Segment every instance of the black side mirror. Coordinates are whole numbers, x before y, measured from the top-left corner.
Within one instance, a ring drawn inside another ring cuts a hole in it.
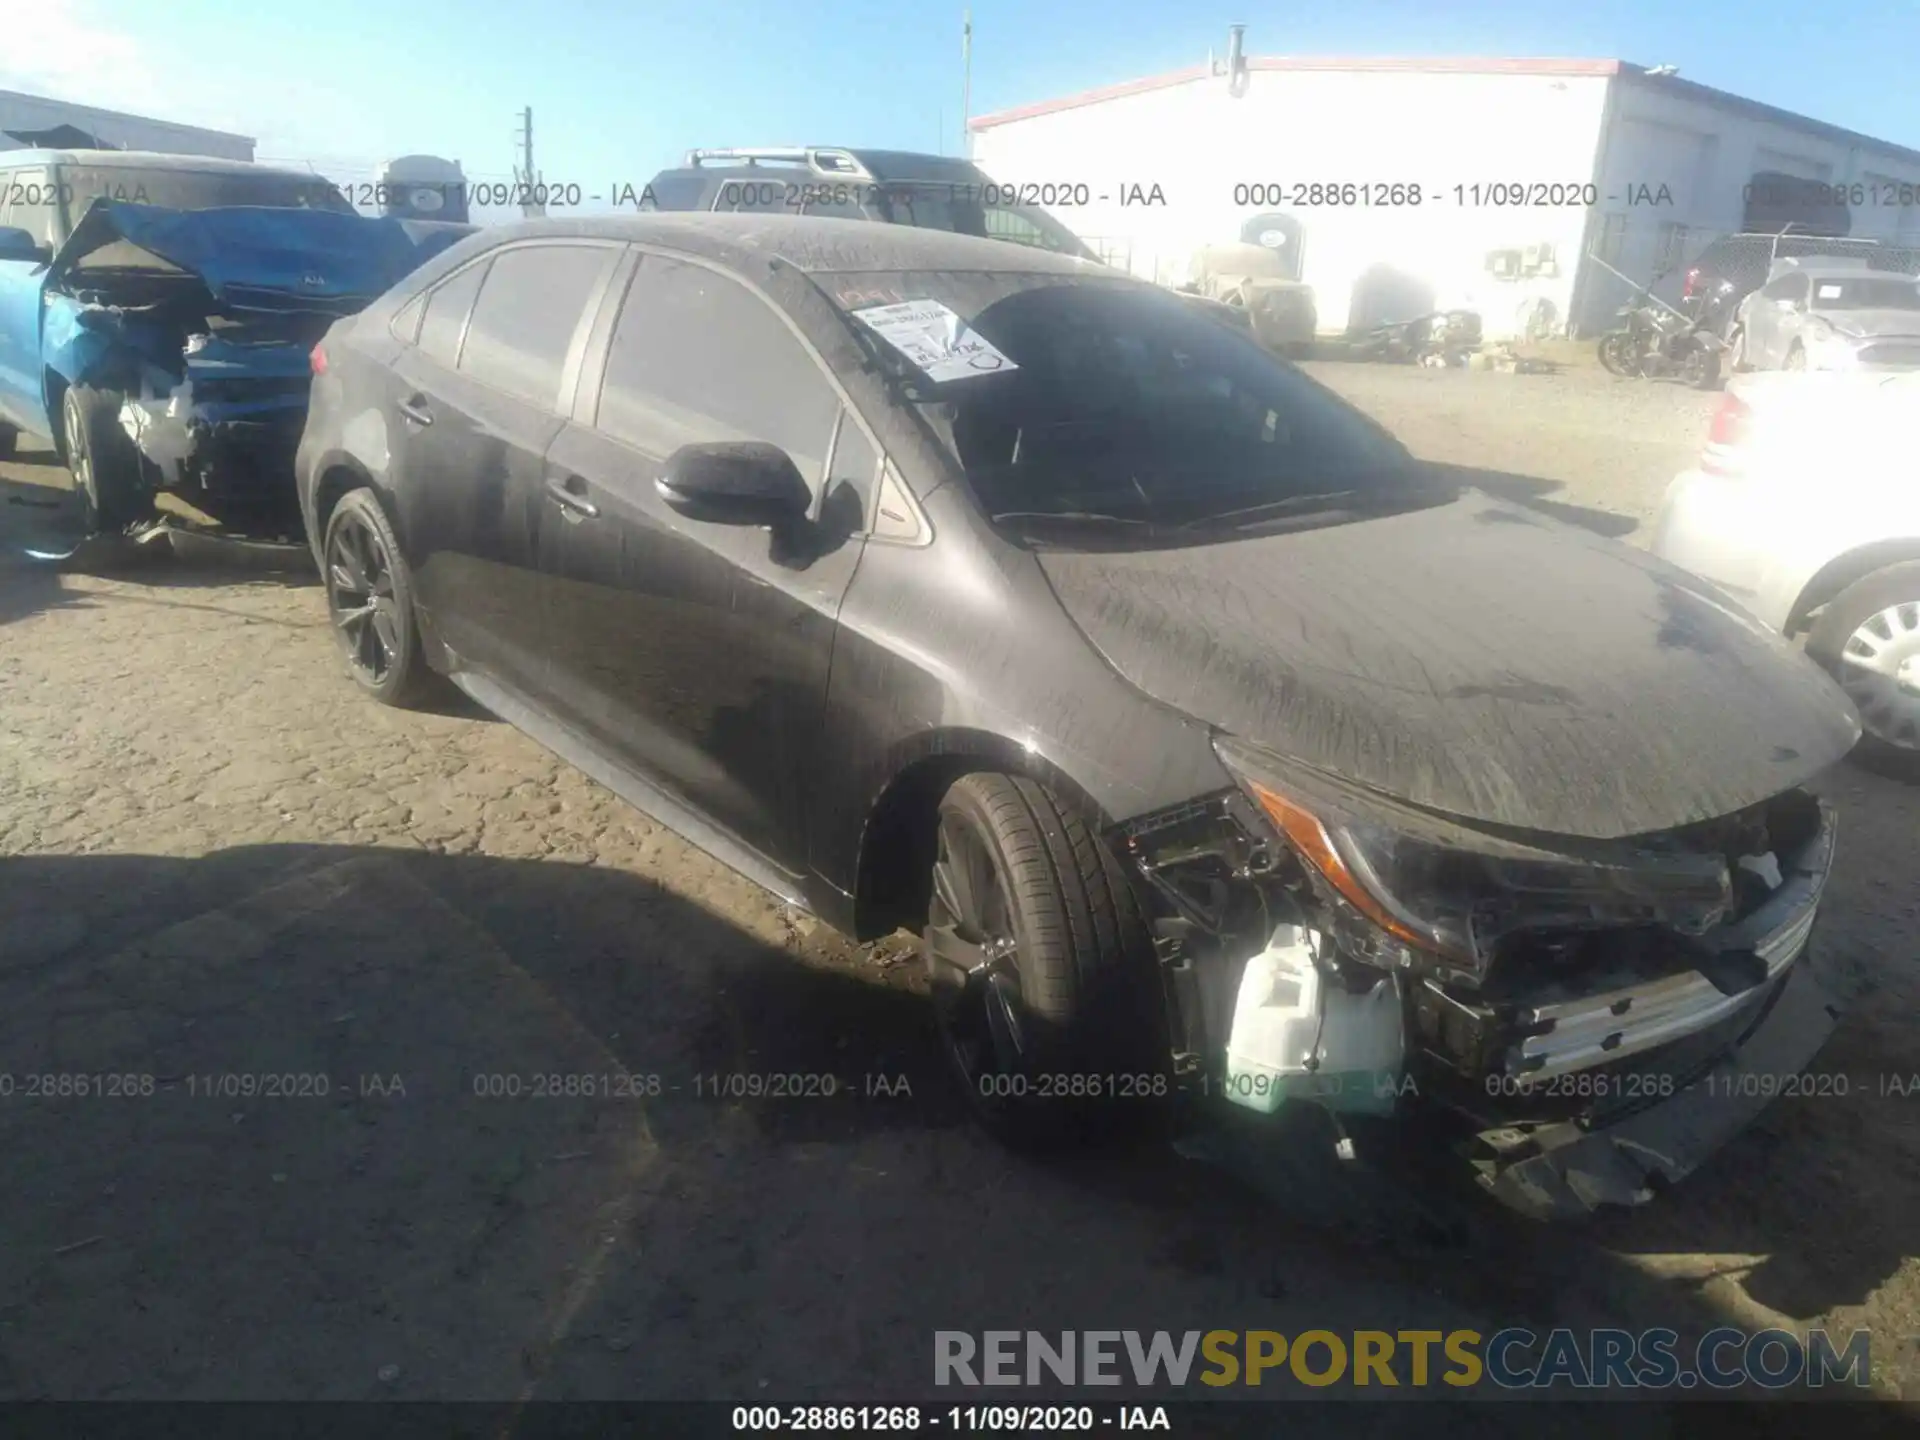
[[[658,492],[673,509],[695,520],[720,524],[783,527],[804,517],[811,504],[811,492],[791,458],[779,447],[762,442],[719,442],[685,445],[670,456],[657,482]]]
[[[18,227],[0,226],[0,260],[42,263],[51,257],[48,248],[40,244],[29,231]]]

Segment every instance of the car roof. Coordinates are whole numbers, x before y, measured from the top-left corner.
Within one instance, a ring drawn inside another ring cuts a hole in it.
[[[1105,266],[1033,247],[915,226],[880,224],[865,220],[766,214],[659,211],[631,215],[548,217],[490,228],[486,233],[499,239],[589,237],[655,245],[714,260],[732,268],[774,262],[811,274],[905,271],[951,271],[1119,277]]]
[[[925,152],[861,149],[839,146],[802,146],[729,150],[690,150],[683,165],[660,172],[664,175],[725,175],[733,179],[744,173],[765,178],[797,173],[842,179],[904,183],[912,181],[978,183],[983,173],[968,159]],[[850,170],[827,163],[835,157],[852,162],[859,170]],[[811,163],[817,157],[822,164]]]
[[[209,156],[139,151],[71,149],[24,149],[10,151],[0,150],[0,168],[57,164],[200,173],[264,175],[327,182],[325,177],[311,171],[261,165],[256,163]]]

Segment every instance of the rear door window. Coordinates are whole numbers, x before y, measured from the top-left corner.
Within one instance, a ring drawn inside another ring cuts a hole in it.
[[[424,293],[407,302],[395,315],[389,327],[396,337],[410,344],[417,342],[421,323],[428,297]]]
[[[620,253],[612,247],[569,244],[512,247],[497,254],[481,288],[459,357],[457,367],[477,380],[528,401],[551,408],[557,407],[563,368],[589,300]]]
[[[604,433],[661,459],[682,445],[708,441],[765,441],[785,450],[816,493],[841,402],[823,369],[771,305],[735,280],[692,264],[648,255],[635,273],[611,339],[595,426]]]
[[[418,347],[422,353],[451,370],[457,364],[463,332],[491,261],[482,260],[457,273],[428,294],[418,334]]]

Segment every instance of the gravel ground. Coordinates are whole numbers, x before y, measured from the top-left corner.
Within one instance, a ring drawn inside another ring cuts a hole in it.
[[[1823,933],[1863,994],[1818,1064],[1851,1080],[1849,1095],[1786,1100],[1675,1195],[1580,1232],[1541,1231],[1478,1213],[1469,1245],[1429,1243],[1325,1204],[1287,1204],[1153,1149],[1045,1165],[1003,1154],[962,1122],[897,948],[854,949],[821,932],[485,715],[390,713],[361,701],[341,674],[309,579],[165,559],[107,576],[25,559],[68,521],[49,457],[27,455],[0,470],[0,1073],[0,1136],[12,1178],[0,1201],[0,1397],[868,1398],[925,1393],[935,1328],[1497,1328],[1503,1324],[1869,1326],[1881,1390],[1920,1398],[1920,1098],[1884,1093],[1882,1077],[1920,1069],[1914,1010],[1916,793],[1845,767],[1823,783],[1842,808],[1842,850]],[[1518,376],[1324,363],[1311,367],[1427,455],[1487,487],[1631,540],[1704,432],[1713,397],[1581,371]],[[834,1076],[840,1095],[787,1101],[732,1094],[728,1075]],[[136,1076],[122,1096],[27,1098],[30,1075]],[[598,1077],[643,1076],[631,1096],[594,1077],[535,1099],[543,1075]],[[1411,1432],[1422,1411],[1388,1406],[1373,1433]],[[1650,1436],[1681,1423],[1641,1411]]]

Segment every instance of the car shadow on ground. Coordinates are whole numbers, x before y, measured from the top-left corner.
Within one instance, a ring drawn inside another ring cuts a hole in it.
[[[906,968],[803,931],[775,946],[642,877],[608,868],[343,846],[254,846],[187,860],[129,854],[0,859],[0,1076],[0,1141],[20,1182],[0,1195],[0,1398],[764,1398],[925,1396],[935,1329],[1388,1329],[1660,1323],[1694,1334],[1725,1318],[1691,1291],[1628,1268],[1570,1231],[1539,1232],[1486,1214],[1471,1244],[1430,1245],[1371,1226],[1302,1223],[1278,1196],[1152,1145],[1116,1145],[1045,1163],[1004,1152],[968,1123]]]

